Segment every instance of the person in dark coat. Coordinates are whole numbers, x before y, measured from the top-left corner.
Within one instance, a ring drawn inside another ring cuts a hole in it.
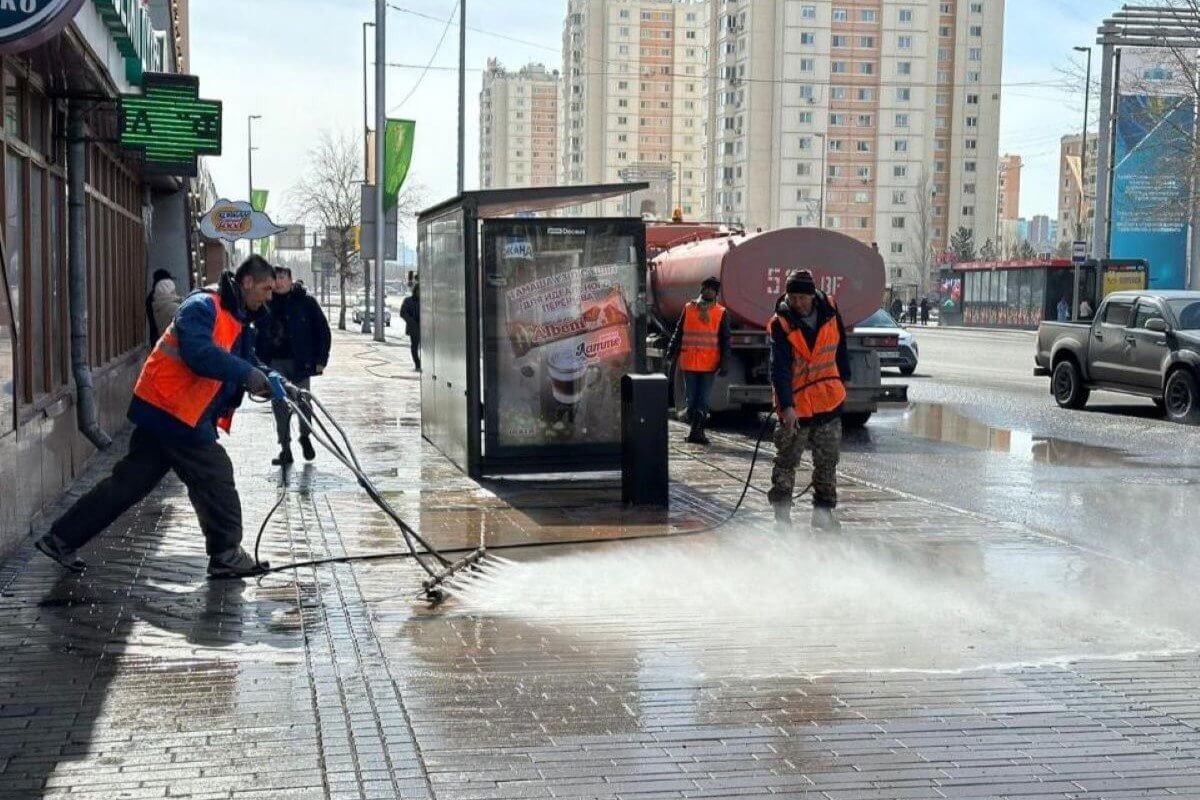
[[[420,355],[421,335],[419,285],[414,282],[411,294],[401,303],[400,315],[406,326],[405,334],[410,338],[410,350],[416,373],[421,371],[421,359]]]
[[[931,305],[928,298],[922,298],[919,307],[920,311],[921,323],[924,326],[929,326]]]
[[[904,307],[903,301],[899,297],[895,297],[892,302],[890,308],[891,317],[898,323],[903,323]]]
[[[260,327],[257,339],[257,352],[262,359],[294,385],[306,390],[310,388],[310,377],[322,374],[328,363],[331,346],[331,332],[327,321],[317,301],[306,292],[301,284],[293,283],[290,268],[276,267],[274,292],[268,305],[269,317]],[[294,461],[291,449],[291,408],[286,402],[276,400],[273,404],[281,450],[273,464],[286,466]],[[300,428],[299,440],[304,458],[310,461],[316,456],[310,437],[311,405],[302,395],[297,404],[303,413]]]
[[[916,324],[918,319],[918,305],[915,297],[909,301],[908,310],[908,319],[910,324]]]

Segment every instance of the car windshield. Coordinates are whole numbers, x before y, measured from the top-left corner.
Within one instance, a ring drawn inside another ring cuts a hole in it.
[[[859,323],[856,327],[861,328],[898,328],[899,326],[887,311],[880,309],[866,319]]]
[[[1180,299],[1168,299],[1168,304],[1178,321],[1179,328],[1185,330],[1195,330],[1200,329],[1200,299]]]

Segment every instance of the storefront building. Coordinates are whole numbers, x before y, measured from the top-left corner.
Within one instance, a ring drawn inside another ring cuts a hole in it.
[[[0,556],[12,550],[28,534],[31,519],[69,485],[104,438],[121,430],[132,386],[146,352],[148,337],[143,304],[152,270],[161,266],[171,271],[182,294],[193,285],[191,187],[181,178],[144,176],[139,157],[116,147],[118,96],[137,92],[142,72],[170,72],[186,62],[186,5],[177,0],[87,0],[63,3],[74,13],[69,22],[35,47],[0,57],[3,91],[0,133],[4,258],[0,266],[0,512]]]

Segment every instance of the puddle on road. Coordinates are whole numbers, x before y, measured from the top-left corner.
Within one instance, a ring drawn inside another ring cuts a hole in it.
[[[898,414],[880,416],[880,421],[892,428],[927,440],[955,444],[980,450],[1011,455],[1037,463],[1063,466],[1082,467],[1145,466],[1138,461],[1138,457],[1116,448],[1091,445],[1052,437],[1040,436],[1028,431],[991,426],[961,413],[948,406],[932,403],[914,403]]]

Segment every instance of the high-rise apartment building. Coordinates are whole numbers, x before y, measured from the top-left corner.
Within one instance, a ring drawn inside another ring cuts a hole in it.
[[[707,219],[705,150],[706,86],[709,9],[708,0],[569,0],[563,35],[563,56],[560,181],[565,184],[588,184],[620,181],[624,175],[661,175],[670,170],[674,202],[688,219]],[[626,213],[622,199],[604,202],[602,213]],[[665,207],[654,212],[666,218],[673,209]]]
[[[1077,238],[1087,241],[1091,239],[1095,209],[1097,134],[1089,133],[1087,137],[1087,150],[1085,163],[1081,163],[1081,134],[1063,136],[1060,141],[1060,170],[1058,188],[1058,245],[1068,245]],[[1084,222],[1081,230],[1078,225],[1081,213]],[[1085,173],[1081,175],[1081,166]]]
[[[559,73],[547,71],[542,64],[530,64],[510,73],[494,58],[488,60],[480,97],[480,186],[485,189],[553,185],[558,181],[558,125]]]
[[[1006,154],[1001,157],[998,168],[997,187],[998,196],[997,205],[997,220],[1002,221],[1015,221],[1020,219],[1019,207],[1022,160],[1019,155]]]
[[[1040,256],[1055,249],[1055,221],[1050,219],[1047,215],[1035,215],[1030,219],[1027,236],[1028,240]]]
[[[877,242],[893,285],[926,285],[932,253],[944,251],[950,236],[961,225],[973,230],[977,247],[996,233],[998,134],[1004,2],[993,0],[711,0],[709,163],[711,214],[716,220],[763,228],[821,223],[865,242]]]

